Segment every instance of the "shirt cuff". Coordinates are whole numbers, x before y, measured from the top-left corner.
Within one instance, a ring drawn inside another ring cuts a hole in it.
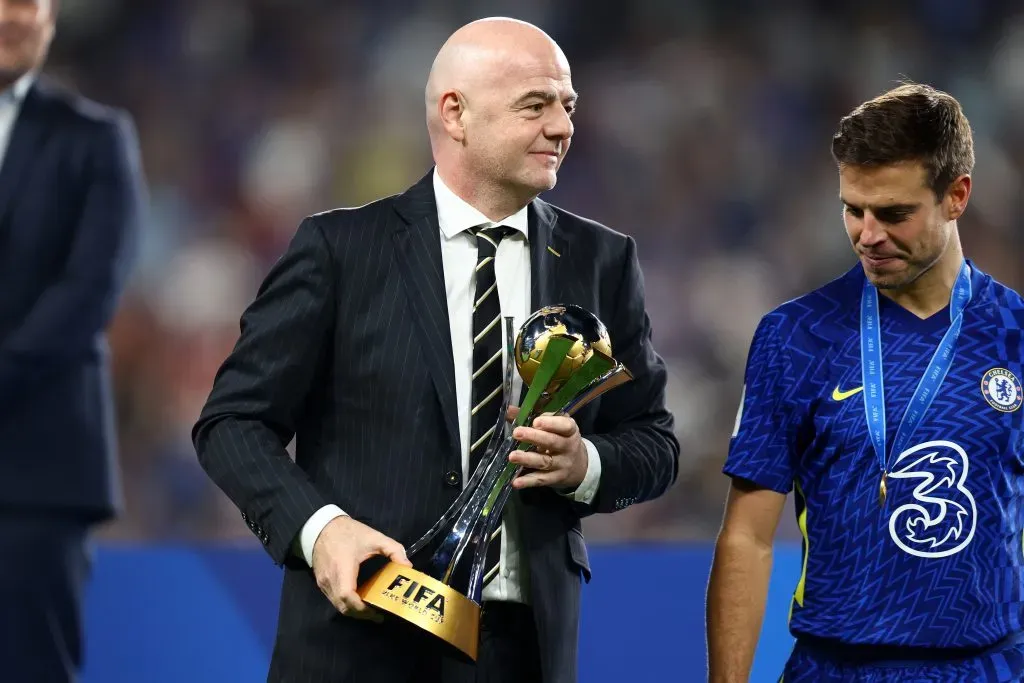
[[[586,472],[582,481],[574,491],[563,492],[562,495],[578,503],[591,504],[596,497],[599,487],[602,467],[599,453],[595,445],[587,439],[582,439],[588,455],[588,463]]]
[[[323,529],[329,522],[337,517],[347,515],[337,505],[329,504],[316,511],[303,526],[299,536],[301,552],[307,564],[312,568],[313,549],[316,541]]]

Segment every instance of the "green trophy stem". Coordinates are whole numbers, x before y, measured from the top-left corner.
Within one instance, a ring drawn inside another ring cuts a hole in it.
[[[573,337],[565,335],[552,335],[549,340],[541,358],[540,364],[530,384],[528,392],[515,422],[516,426],[522,426],[534,417],[532,413],[536,405],[546,391],[554,376],[564,361],[567,354],[577,340]]]
[[[574,337],[563,335],[553,335],[549,340],[541,358],[540,364],[530,384],[529,389],[515,421],[516,426],[523,426],[533,421],[533,410],[546,391],[558,370],[562,365],[569,351],[577,341]],[[516,466],[508,462],[498,480],[491,489],[483,509],[484,518],[488,516],[502,490],[516,474]],[[517,442],[519,446],[526,445],[532,449],[532,445]]]
[[[545,406],[548,411],[557,413],[573,400],[578,394],[617,365],[613,358],[594,352],[589,359],[568,379]],[[536,416],[529,414],[543,393],[554,374],[553,369],[546,378],[542,373],[549,358],[558,356],[559,348],[552,350],[552,345],[557,338],[553,338],[545,351],[540,367],[527,395],[516,421],[517,426],[524,424],[531,423]],[[488,515],[495,502],[508,483],[516,476],[519,466],[512,463],[507,463],[494,487],[491,491],[483,509],[484,515]],[[528,451],[535,447],[527,442],[519,442],[520,450]],[[556,368],[560,365],[571,344],[562,351]],[[544,387],[535,393],[534,387]],[[531,396],[537,394],[531,402]]]
[[[466,595],[479,604],[482,587],[483,564],[489,536],[511,491],[511,482],[523,466],[510,463],[507,456],[515,450],[532,451],[534,444],[507,437],[489,447],[486,462],[477,467],[468,485],[445,514],[410,550],[410,556],[432,546],[429,556],[417,562],[417,568],[447,584],[467,573]],[[609,389],[631,379],[629,372],[612,358],[595,350],[587,361],[559,386],[554,383],[555,376],[565,363],[567,355],[578,339],[567,335],[552,335],[548,340],[515,421],[515,426],[529,426],[539,414],[551,413],[570,415]],[[447,532],[437,545],[431,546],[436,533]],[[471,546],[471,560],[463,564],[462,558]]]
[[[487,495],[481,503],[478,498],[476,503],[471,499],[470,503],[462,512],[456,522],[452,532],[435,555],[435,560],[440,564],[444,564],[446,568],[441,580],[448,584],[464,552],[474,536],[474,529],[479,523],[485,530],[489,523],[489,516],[493,509],[494,502],[501,492],[501,486],[507,485],[511,477],[507,475],[508,464],[507,460],[496,481],[487,490]],[[567,354],[577,340],[573,337],[565,335],[553,335],[548,342],[516,422],[517,425],[525,424],[537,403],[563,363]],[[513,440],[511,444],[512,449],[518,444]]]

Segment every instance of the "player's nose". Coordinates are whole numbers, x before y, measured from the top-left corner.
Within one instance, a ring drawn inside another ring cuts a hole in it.
[[[877,220],[871,212],[865,212],[862,222],[862,229],[860,234],[859,241],[863,246],[874,246],[884,242],[887,238],[887,233],[884,225],[881,221]]]

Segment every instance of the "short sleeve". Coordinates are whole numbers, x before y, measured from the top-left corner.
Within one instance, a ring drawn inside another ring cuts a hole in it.
[[[745,370],[743,391],[726,462],[723,471],[727,475],[748,480],[759,486],[785,494],[793,488],[796,434],[799,421],[797,413],[796,381],[787,350],[788,336],[781,330],[783,319],[778,313],[763,317],[751,343]]]

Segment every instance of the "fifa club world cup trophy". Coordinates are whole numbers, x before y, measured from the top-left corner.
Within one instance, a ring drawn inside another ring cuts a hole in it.
[[[592,313],[576,305],[565,304],[543,307],[526,319],[512,345],[512,318],[505,318],[506,360],[504,371],[504,404],[486,452],[458,498],[434,525],[407,550],[414,569],[389,562],[357,589],[361,599],[375,607],[418,626],[474,661],[477,656],[483,573],[489,539],[501,523],[502,510],[512,489],[511,483],[523,467],[509,462],[509,455],[516,450],[530,451],[534,446],[510,437],[515,426],[530,425],[536,417],[546,413],[569,416],[602,394],[633,379],[627,368],[613,358],[607,327]],[[511,394],[513,362],[528,390],[513,424],[505,420]]]

